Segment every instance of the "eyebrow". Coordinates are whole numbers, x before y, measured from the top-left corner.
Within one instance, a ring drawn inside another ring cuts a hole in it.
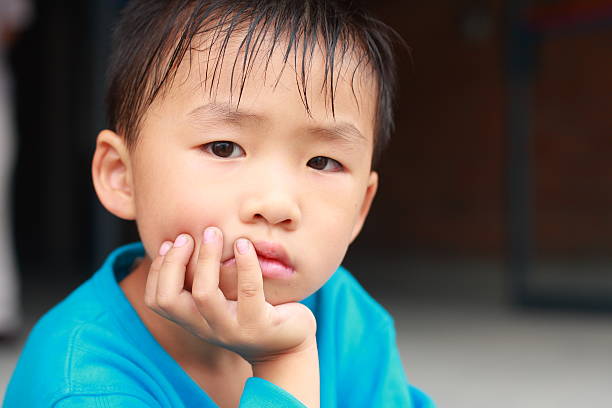
[[[188,117],[197,121],[210,122],[220,121],[235,125],[240,125],[246,121],[254,121],[259,122],[263,121],[263,117],[254,113],[233,108],[229,103],[224,103],[210,102],[195,108],[187,114]]]
[[[239,126],[248,121],[261,123],[265,121],[265,117],[255,113],[234,108],[228,103],[210,102],[197,107],[186,115],[198,122],[217,122],[219,121],[233,125]],[[314,126],[306,128],[309,133],[321,139],[340,142],[344,145],[354,145],[363,144],[367,145],[368,139],[358,130],[356,126],[348,122],[343,122],[329,126]]]
[[[368,140],[353,124],[345,122],[327,127],[317,126],[308,129],[313,134],[329,141],[337,141],[343,144],[348,145],[364,144],[367,145]]]

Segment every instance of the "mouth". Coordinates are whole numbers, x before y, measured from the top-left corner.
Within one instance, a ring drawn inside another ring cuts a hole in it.
[[[253,245],[257,254],[263,276],[269,278],[278,278],[276,279],[288,278],[293,275],[295,271],[287,253],[281,245],[276,243],[264,241],[260,241],[258,242],[254,242]],[[235,264],[235,259],[233,255],[222,262],[222,267],[230,266]]]

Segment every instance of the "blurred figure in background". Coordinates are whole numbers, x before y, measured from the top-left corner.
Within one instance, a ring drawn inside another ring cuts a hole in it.
[[[13,240],[10,203],[12,173],[16,150],[16,145],[13,103],[13,86],[7,60],[10,47],[15,43],[20,31],[24,29],[32,17],[32,7],[29,0],[0,0],[0,341],[9,340],[17,336],[21,323],[21,309],[19,295],[19,285]]]

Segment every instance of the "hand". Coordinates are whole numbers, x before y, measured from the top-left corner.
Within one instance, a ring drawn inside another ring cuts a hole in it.
[[[290,354],[298,354],[316,347],[316,321],[311,311],[304,305],[294,302],[273,306],[265,301],[263,279],[257,255],[250,241],[242,238],[235,241],[234,250],[237,272],[237,301],[227,300],[219,287],[220,264],[224,238],[218,228],[210,227],[205,231],[198,255],[191,293],[184,288],[186,268],[195,246],[193,238],[186,234],[179,235],[174,243],[164,242],[150,268],[145,291],[145,304],[157,313],[181,326],[203,340],[235,352],[254,365],[277,359]]]

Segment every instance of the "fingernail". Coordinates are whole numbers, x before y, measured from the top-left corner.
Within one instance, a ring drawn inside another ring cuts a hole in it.
[[[174,243],[174,247],[181,247],[187,243],[188,239],[186,235],[184,234],[180,234],[176,239]]]
[[[159,250],[159,255],[164,256],[165,256],[172,246],[172,242],[166,241],[162,243]]]
[[[250,242],[246,239],[241,238],[237,240],[236,245],[239,253],[242,254],[246,254],[249,249],[250,245]]]
[[[213,227],[209,227],[205,229],[204,234],[204,241],[207,242],[213,242],[216,238],[216,229]]]

